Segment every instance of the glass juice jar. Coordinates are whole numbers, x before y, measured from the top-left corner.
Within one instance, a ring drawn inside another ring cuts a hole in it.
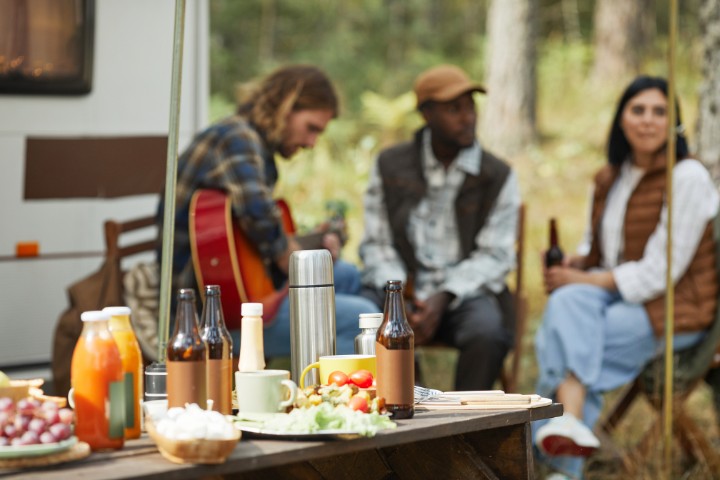
[[[74,350],[71,365],[71,400],[74,406],[76,418],[75,433],[79,440],[88,443],[93,451],[119,449],[123,447],[125,422],[124,381],[120,352],[108,326],[110,314],[99,311],[82,312],[83,330]]]

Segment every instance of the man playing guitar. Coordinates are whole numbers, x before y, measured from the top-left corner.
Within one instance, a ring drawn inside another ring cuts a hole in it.
[[[273,197],[273,190],[278,178],[275,153],[288,160],[302,148],[312,148],[330,120],[338,115],[338,101],[333,85],[323,72],[313,66],[300,65],[281,68],[262,80],[250,98],[239,106],[237,113],[212,125],[198,135],[179,159],[176,195],[175,231],[173,257],[173,289],[197,286],[191,251],[190,212],[193,195],[200,190],[218,190],[227,198],[234,223],[256,252],[276,289],[280,289],[287,278],[290,253],[302,248],[295,237],[285,232],[280,208]],[[355,294],[359,288],[359,273],[354,266],[338,259],[340,241],[336,234],[326,234],[322,241],[335,260],[337,354],[353,353],[353,340],[357,332],[357,320],[360,313],[378,311],[372,303]],[[264,346],[267,357],[288,356],[290,351],[289,303],[286,296],[280,303],[274,318],[265,318]],[[232,330],[236,355],[239,348],[239,330]],[[157,219],[162,219],[162,199]],[[237,324],[237,320],[226,319],[230,325]]]

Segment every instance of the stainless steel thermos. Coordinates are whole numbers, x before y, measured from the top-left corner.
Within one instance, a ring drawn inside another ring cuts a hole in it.
[[[291,371],[292,379],[298,382],[301,373],[306,366],[319,360],[319,356],[334,355],[336,351],[336,331],[334,283],[332,258],[328,250],[301,250],[292,252],[289,263],[289,285],[291,352]],[[321,384],[316,368],[306,374],[305,385]]]

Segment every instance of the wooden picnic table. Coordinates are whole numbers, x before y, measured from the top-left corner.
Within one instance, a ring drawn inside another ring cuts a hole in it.
[[[414,419],[397,421],[398,429],[380,431],[375,437],[345,440],[308,441],[241,439],[226,463],[219,465],[182,465],[171,463],[160,455],[151,439],[144,434],[140,439],[128,441],[120,451],[94,453],[83,460],[39,469],[7,471],[0,470],[0,478],[67,479],[156,479],[229,478],[270,480],[283,478],[304,479],[348,479],[369,480],[387,478],[410,479],[443,478],[533,479],[534,473],[530,421],[562,415],[562,404],[553,404],[539,408],[493,411],[479,410],[416,412]]]

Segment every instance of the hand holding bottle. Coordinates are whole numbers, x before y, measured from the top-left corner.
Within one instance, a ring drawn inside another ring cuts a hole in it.
[[[544,263],[546,268],[550,268],[554,266],[558,266],[563,264],[564,254],[559,245],[557,229],[557,223],[555,218],[551,218],[549,224],[549,247],[545,254],[545,261]]]

